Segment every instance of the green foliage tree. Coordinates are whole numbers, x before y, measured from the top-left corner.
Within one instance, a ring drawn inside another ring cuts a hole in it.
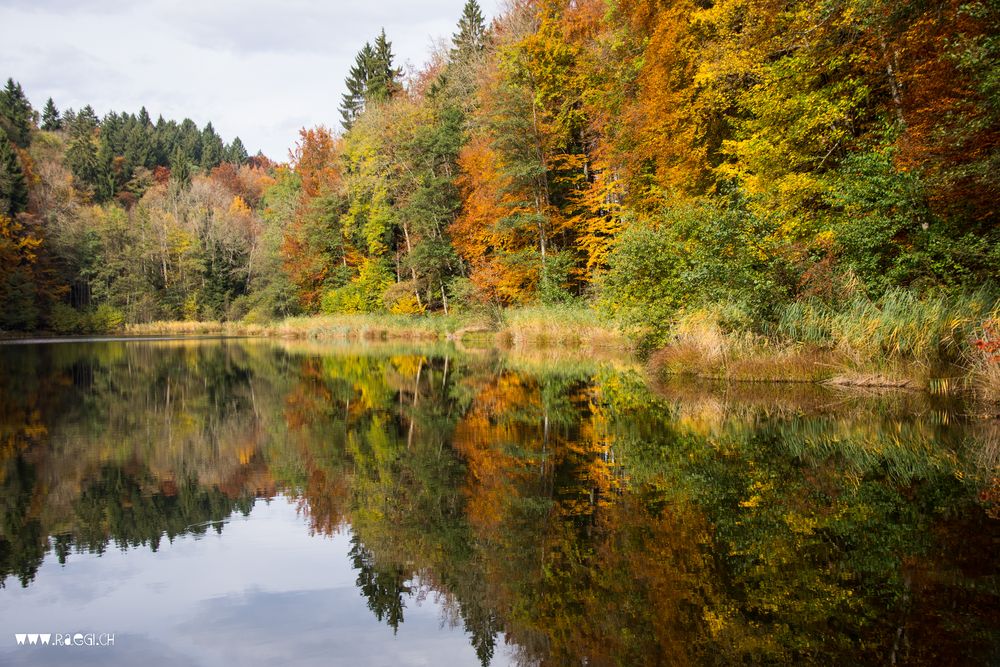
[[[47,131],[57,131],[62,129],[62,120],[59,112],[54,103],[53,99],[49,97],[43,110],[42,117],[42,122],[41,129]]]
[[[241,139],[237,135],[230,144],[225,147],[223,157],[224,161],[237,165],[242,165],[246,163],[248,159],[248,153]]]
[[[452,61],[462,62],[481,52],[485,46],[486,30],[485,20],[477,0],[467,0],[463,8],[463,12],[459,22],[457,32],[453,34],[450,55]]]
[[[211,122],[208,122],[202,131],[200,164],[203,169],[208,170],[212,169],[223,161],[225,155],[225,151],[223,141],[215,131]]]
[[[86,195],[92,195],[100,174],[98,158],[98,149],[97,132],[99,125],[98,119],[92,108],[88,104],[67,123],[68,143],[65,160],[75,179],[75,185],[80,192]]]
[[[357,118],[364,110],[368,86],[368,81],[374,68],[375,52],[370,43],[366,43],[364,47],[356,54],[355,61],[345,81],[346,92],[342,96],[342,101],[340,106],[341,124],[345,130],[349,130]]]
[[[5,131],[0,127],[0,215],[13,217],[27,208],[28,202],[28,188],[18,156]]]
[[[384,102],[401,90],[400,78],[402,74],[401,69],[395,67],[393,62],[394,58],[391,45],[383,28],[376,38],[371,58],[368,76],[365,82],[365,98],[367,102]]]
[[[30,104],[25,95],[20,83],[15,82],[12,78],[8,78],[5,86],[0,92],[0,128],[5,131],[10,141],[20,148],[28,148],[31,136],[31,131],[34,126],[34,113]]]

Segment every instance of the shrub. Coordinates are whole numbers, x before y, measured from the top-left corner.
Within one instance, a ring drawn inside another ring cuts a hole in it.
[[[387,263],[382,260],[366,260],[362,265],[356,278],[346,285],[326,291],[321,299],[321,311],[325,314],[373,313],[384,310],[383,297],[385,292],[393,283],[393,276]]]
[[[603,280],[601,302],[604,309],[645,338],[645,344],[662,345],[669,340],[673,322],[682,307],[693,308],[715,303],[738,303],[751,322],[762,322],[771,318],[780,304],[790,298],[799,279],[791,258],[794,253],[790,244],[776,237],[766,223],[749,212],[740,198],[734,195],[722,206],[704,203],[679,206],[663,213],[652,222],[632,224],[625,232],[609,256],[609,269]]]
[[[85,327],[85,319],[84,314],[68,305],[63,303],[56,303],[52,305],[49,313],[48,322],[50,327],[55,333],[62,334],[75,334],[83,332]]]
[[[96,333],[110,333],[119,330],[123,326],[125,318],[123,313],[119,310],[107,304],[101,304],[92,311],[87,318],[89,331]]]

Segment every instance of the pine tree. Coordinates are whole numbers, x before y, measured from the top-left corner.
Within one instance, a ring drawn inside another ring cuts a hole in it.
[[[130,171],[136,167],[154,168],[156,159],[155,152],[155,142],[151,126],[142,124],[141,116],[130,123],[126,133],[124,154],[125,162]]]
[[[26,181],[16,152],[5,131],[0,127],[0,215],[8,215],[12,217],[26,208],[28,201],[28,193]]]
[[[200,163],[202,146],[202,133],[191,119],[185,118],[179,126],[176,136],[176,145],[180,147],[189,163],[196,165]]]
[[[189,185],[191,178],[191,166],[188,155],[179,145],[175,147],[170,163],[171,175],[171,180],[183,186]]]
[[[62,120],[52,98],[49,97],[44,108],[42,116],[42,124],[41,129],[47,131],[59,131],[62,127]]]
[[[10,141],[21,148],[26,148],[30,141],[30,132],[33,126],[34,113],[31,106],[26,97],[20,84],[9,78],[4,89],[0,93],[0,128],[4,129]]]
[[[122,172],[120,163],[116,163],[114,151],[108,143],[101,141],[96,154],[96,177],[93,182],[95,200],[101,202],[112,199],[120,189],[121,184],[131,176]]]
[[[211,122],[208,122],[202,132],[201,139],[201,149],[200,164],[203,169],[209,170],[217,166],[223,161],[224,155],[224,145],[221,138],[215,131]]]
[[[450,54],[453,61],[463,61],[473,54],[479,53],[485,45],[485,35],[486,29],[484,17],[476,0],[467,0],[463,9],[463,13],[458,25],[458,32],[454,34],[452,39],[453,47]]]
[[[390,43],[387,39],[384,27],[376,39],[371,71],[367,84],[365,94],[365,100],[379,102],[387,100],[397,93],[401,88],[399,80],[402,75],[402,70],[393,67],[393,56]]]
[[[72,117],[72,122],[67,122],[66,126],[69,137],[69,141],[65,157],[65,162],[73,174],[76,186],[79,191],[86,193],[92,193],[97,182],[99,170],[97,156],[98,148],[95,134],[99,124],[94,110],[88,105]]]
[[[237,135],[233,140],[225,149],[224,153],[226,162],[229,162],[235,165],[242,165],[246,163],[248,159],[248,153],[240,138]]]
[[[368,81],[371,75],[375,57],[375,52],[370,43],[366,43],[364,47],[356,54],[355,63],[351,68],[345,82],[347,92],[343,94],[340,109],[344,129],[349,130],[358,116],[363,112],[368,88]]]

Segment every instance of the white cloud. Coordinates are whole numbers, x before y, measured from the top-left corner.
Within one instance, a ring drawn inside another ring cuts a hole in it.
[[[358,49],[384,26],[399,63],[422,64],[433,40],[453,33],[465,0],[428,0],[418,3],[390,0],[365,3],[304,0],[225,0],[201,1],[161,0],[131,5],[105,0],[8,0],[0,9],[0,76],[18,80],[37,109],[51,96],[60,109],[91,104],[100,115],[110,111],[136,111],[145,104],[151,115],[180,120],[188,116],[201,126],[210,120],[226,141],[238,135],[252,152],[259,148],[272,158],[284,160],[301,127],[322,124],[337,128],[344,79]],[[489,0],[485,1],[484,12],[494,10]]]

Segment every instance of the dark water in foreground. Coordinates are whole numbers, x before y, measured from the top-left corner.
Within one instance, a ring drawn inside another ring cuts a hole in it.
[[[332,665],[1000,664],[1000,423],[964,418],[961,405],[939,404],[910,394],[864,395],[778,386],[650,386],[629,362],[433,348],[329,346],[261,341],[190,340],[0,345],[0,664],[187,665],[271,664]],[[17,645],[19,633],[90,636],[111,646]]]

